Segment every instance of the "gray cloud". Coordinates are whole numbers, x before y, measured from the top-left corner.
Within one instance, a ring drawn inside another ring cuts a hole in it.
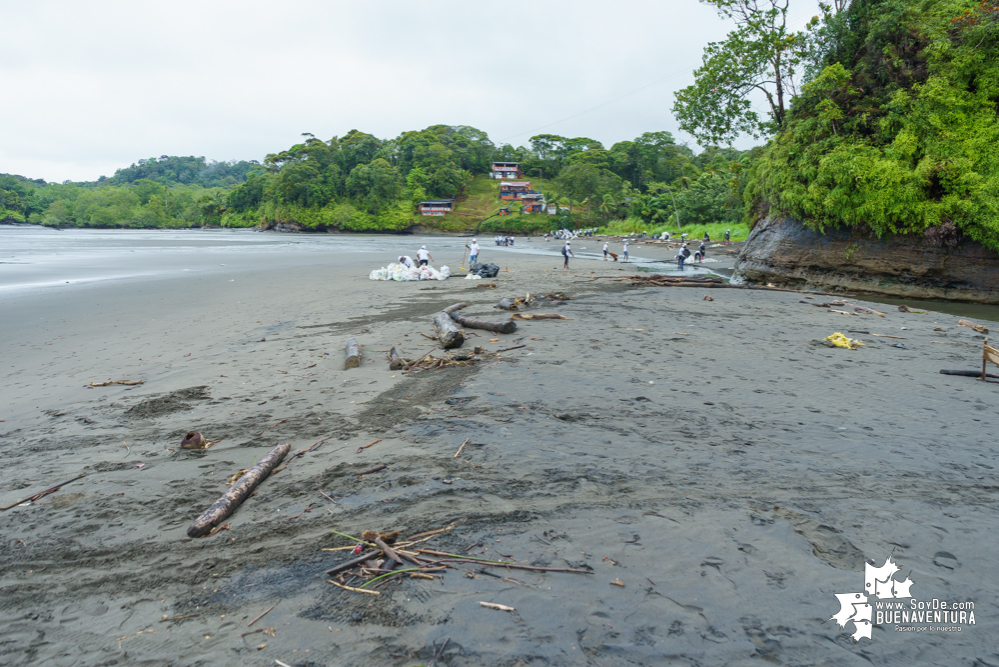
[[[472,125],[487,132],[494,141],[522,144],[539,131],[592,137],[609,145],[647,131],[668,130],[684,141],[671,114],[674,90],[690,84],[705,43],[722,38],[730,28],[710,7],[691,0],[619,0],[615,2],[549,0],[484,3],[452,0],[339,2],[183,1],[167,3],[79,2],[7,3],[3,10],[4,38],[0,43],[0,74],[6,100],[0,107],[0,171],[57,181],[93,179],[142,158],[164,154],[201,155],[216,159],[258,159],[293,143],[306,131],[325,139],[357,128],[384,138],[437,123]],[[791,14],[800,26],[814,13],[814,0],[805,0]]]

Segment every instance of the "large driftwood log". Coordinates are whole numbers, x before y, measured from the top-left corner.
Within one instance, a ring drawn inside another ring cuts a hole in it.
[[[484,330],[506,334],[513,333],[517,328],[516,322],[509,320],[498,322],[493,322],[475,319],[464,316],[456,312],[452,312],[450,315],[453,320],[465,327]]]
[[[450,314],[457,310],[459,310],[467,306],[465,302],[460,302],[453,305],[443,309],[443,312]]]
[[[465,335],[463,331],[457,326],[448,313],[442,311],[434,315],[434,322],[440,341],[445,349],[451,349],[460,347],[464,342]]]
[[[284,443],[271,450],[258,464],[238,478],[231,488],[189,526],[187,533],[189,537],[195,538],[207,535],[226,518],[231,515],[252,492],[271,472],[289,452],[291,447],[290,443]]]
[[[360,365],[361,350],[355,338],[349,338],[346,343],[346,347],[347,355],[345,361],[345,369],[355,368]]]

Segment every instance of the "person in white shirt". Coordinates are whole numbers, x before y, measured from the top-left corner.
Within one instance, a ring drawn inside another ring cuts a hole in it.
[[[470,245],[465,246],[470,249],[469,266],[473,265],[477,262],[477,258],[479,254],[479,246],[476,239],[473,238]]]
[[[574,255],[571,250],[570,244],[571,242],[567,240],[563,248],[562,247],[562,252],[564,259],[564,269],[569,269],[569,257]]]
[[[400,264],[402,264],[408,268],[413,268],[414,266],[413,260],[408,256],[400,256],[398,260]]]
[[[604,261],[607,261],[608,257],[609,249],[609,242],[605,242],[603,246],[603,257]]]
[[[424,244],[417,253],[417,257],[419,261],[419,264],[421,267],[429,264],[429,261],[432,261],[432,256],[427,250],[426,246]]]
[[[623,248],[623,252],[624,260],[627,261],[629,257],[628,252],[628,242],[627,239],[624,243]]]

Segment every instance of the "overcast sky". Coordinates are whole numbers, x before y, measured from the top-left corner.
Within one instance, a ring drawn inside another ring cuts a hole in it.
[[[698,0],[550,0],[487,2],[448,0],[261,1],[61,2],[0,0],[0,79],[4,100],[0,107],[0,171],[53,181],[97,179],[146,156],[193,155],[219,160],[258,159],[292,145],[306,131],[326,140],[355,128],[385,138],[438,123],[471,125],[487,132],[495,143],[525,144],[532,135],[543,132],[595,138],[607,146],[652,131],[666,130],[697,148],[672,119],[673,91],[690,84],[705,43],[722,39],[731,27]],[[814,0],[799,0],[789,14],[798,27],[814,13]]]

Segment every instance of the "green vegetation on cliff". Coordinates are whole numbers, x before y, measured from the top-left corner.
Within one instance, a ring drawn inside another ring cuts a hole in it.
[[[764,215],[771,211],[790,214],[816,229],[845,226],[880,237],[892,234],[924,234],[936,243],[949,243],[961,232],[989,248],[999,249],[999,3],[963,0],[856,0],[838,11],[830,7],[809,41],[811,78],[802,87],[778,133],[751,168],[745,195],[753,215]]]

